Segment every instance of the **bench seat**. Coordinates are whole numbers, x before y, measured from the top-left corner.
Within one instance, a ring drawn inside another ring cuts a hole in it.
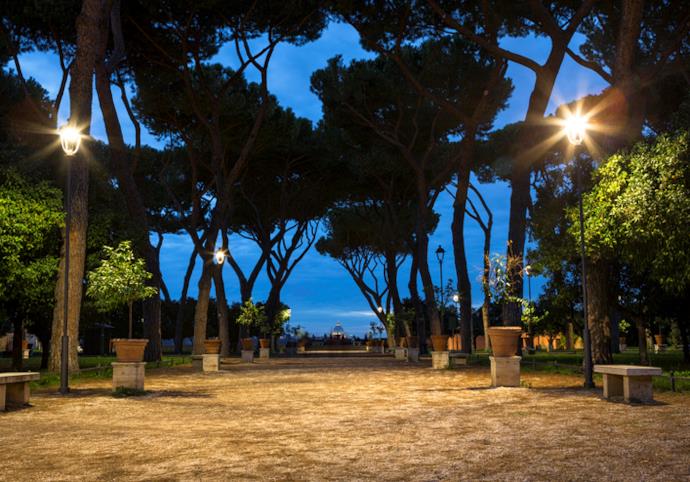
[[[10,372],[6,373],[0,373],[0,411],[5,411],[7,404],[18,405],[24,405],[28,404],[30,397],[30,389],[29,382],[39,380],[40,374],[36,372]]]
[[[633,365],[594,365],[594,372],[603,374],[604,388],[603,398],[609,399],[622,396],[626,402],[653,402],[652,379],[653,376],[658,376],[662,374],[662,369],[657,367],[649,367]]]

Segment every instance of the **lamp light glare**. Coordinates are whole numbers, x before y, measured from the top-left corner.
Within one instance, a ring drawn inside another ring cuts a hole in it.
[[[214,253],[214,257],[217,264],[220,265],[224,262],[226,255],[225,251],[223,249],[219,249]]]
[[[63,126],[59,130],[59,135],[62,149],[67,156],[72,156],[76,154],[79,149],[82,135],[78,129],[68,124]]]
[[[460,298],[459,294],[455,293],[452,298],[455,303],[458,303],[460,299]]]
[[[565,133],[570,143],[574,145],[581,145],[584,140],[588,126],[585,118],[579,115],[573,115],[566,120],[565,127]]]

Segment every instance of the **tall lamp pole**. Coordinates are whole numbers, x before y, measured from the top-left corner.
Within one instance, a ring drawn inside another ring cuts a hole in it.
[[[65,394],[69,393],[69,363],[68,365],[69,353],[68,318],[69,310],[69,272],[70,250],[71,212],[71,162],[67,161],[66,182],[65,207],[65,253],[64,274],[63,327],[61,341],[61,350],[60,393]],[[81,140],[81,134],[75,127],[68,124],[59,129],[60,140],[63,151],[67,157],[74,156],[79,149]]]
[[[445,254],[444,248],[440,244],[435,252],[437,258],[439,262],[440,270],[440,285],[441,305],[441,309],[440,313],[441,319],[441,325],[443,329],[445,321],[444,317],[445,313],[445,301],[444,297],[443,276],[443,262]]]
[[[587,280],[583,206],[583,183],[581,169],[578,161],[576,166],[578,190],[578,200],[580,231],[580,243],[581,265],[582,289],[583,310],[584,322],[583,338],[584,346],[584,375],[585,377],[584,388],[594,388],[593,375],[593,369],[591,347],[591,338],[588,323]],[[583,143],[586,132],[587,124],[585,119],[577,115],[568,119],[566,125],[566,134],[570,143],[576,148]]]

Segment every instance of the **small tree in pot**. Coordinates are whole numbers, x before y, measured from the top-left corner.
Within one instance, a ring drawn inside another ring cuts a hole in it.
[[[515,263],[520,263],[520,258],[516,256],[512,256],[494,255],[491,261],[491,276],[490,280],[491,294],[492,298],[500,303],[516,303],[523,304],[524,300],[511,295],[511,289],[509,273],[518,272],[522,272],[522,269],[516,269]],[[488,329],[492,350],[495,357],[506,357],[515,355],[517,351],[517,347],[518,339],[522,332],[522,328],[518,326],[503,326],[497,327],[495,326]]]
[[[238,324],[248,327],[258,327],[259,329],[266,325],[267,316],[266,316],[264,307],[254,304],[251,298],[244,303],[240,309],[240,314],[237,319]],[[253,350],[253,342],[251,338],[244,338],[242,341],[242,350]]]
[[[153,276],[145,268],[144,260],[135,257],[130,241],[123,241],[115,248],[104,246],[105,255],[98,267],[88,273],[86,296],[93,300],[96,309],[100,312],[109,312],[125,304],[128,306],[128,339],[113,339],[118,361],[125,362],[134,362],[143,360],[144,349],[148,341],[144,339],[133,340],[133,329],[132,310],[134,302],[148,298],[157,294],[157,289],[145,284]]]

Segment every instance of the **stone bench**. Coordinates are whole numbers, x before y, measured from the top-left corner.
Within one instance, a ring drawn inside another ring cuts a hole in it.
[[[469,360],[470,354],[464,352],[454,351],[450,351],[448,357],[449,355],[449,363],[450,367],[461,365],[469,365]]]
[[[431,353],[432,355],[432,368],[437,369],[441,369],[452,368],[461,365],[467,365],[470,355],[467,353],[456,351],[443,351],[441,352],[435,351]]]
[[[627,402],[653,402],[652,379],[653,376],[658,376],[662,374],[662,369],[655,367],[648,367],[632,365],[594,365],[594,372],[603,374],[603,384],[604,382],[603,394],[604,398],[609,399],[613,397],[622,397]]]
[[[10,372],[8,373],[0,373],[0,411],[4,411],[7,404],[16,405],[24,405],[28,404],[30,396],[30,391],[29,382],[39,380],[40,374],[36,372]]]

